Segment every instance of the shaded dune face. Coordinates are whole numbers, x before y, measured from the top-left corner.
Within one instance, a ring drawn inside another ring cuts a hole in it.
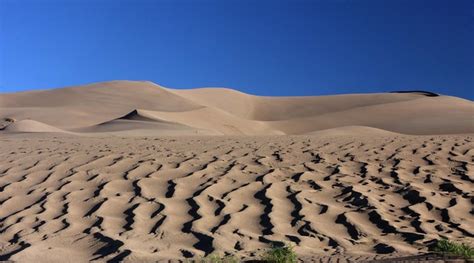
[[[416,93],[424,95],[430,97],[435,97],[440,96],[439,94],[427,91],[417,90],[405,90],[403,91],[392,91],[392,93]]]
[[[112,133],[118,135],[173,135],[174,130],[176,135],[206,134],[211,135],[279,135],[308,134],[324,130],[340,128],[346,133],[350,127],[365,127],[405,134],[421,135],[474,133],[474,103],[470,101],[423,91],[405,91],[389,93],[367,94],[358,94],[312,97],[269,97],[255,96],[224,88],[207,88],[188,90],[178,90],[165,88],[149,82],[127,81],[113,81],[82,86],[42,91],[23,92],[11,94],[0,94],[0,118],[13,118],[19,120],[32,120],[38,123],[25,125],[9,132],[34,132],[36,127],[50,126],[61,130],[83,134]]]
[[[382,136],[346,136],[335,138],[320,138],[312,136],[254,137],[87,138],[79,137],[41,137],[11,136],[1,138],[0,171],[0,259],[9,260],[46,262],[68,256],[87,260],[114,261],[167,260],[201,256],[211,253],[229,253],[243,259],[255,258],[273,242],[293,243],[299,256],[303,260],[323,260],[325,256],[333,255],[356,261],[427,251],[427,244],[441,237],[466,242],[474,241],[473,199],[474,172],[474,142],[471,136],[405,136],[386,134]]]
[[[163,120],[155,116],[152,111],[138,110],[136,109],[121,117],[104,122],[99,124],[73,130],[75,134],[92,135],[102,135],[106,134],[113,135],[133,135],[150,136],[177,135],[215,135],[212,131],[208,131],[199,129],[175,122],[171,122]]]

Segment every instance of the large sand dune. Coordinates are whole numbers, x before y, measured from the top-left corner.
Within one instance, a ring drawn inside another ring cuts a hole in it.
[[[474,133],[474,102],[463,99],[420,92],[399,93],[360,94],[308,97],[269,97],[255,96],[224,88],[207,88],[188,90],[177,90],[165,88],[149,82],[125,81],[113,81],[81,86],[50,90],[0,94],[0,118],[14,118],[18,120],[32,120],[67,131],[92,133],[123,132],[132,135],[148,135],[152,129],[157,133],[171,134],[174,128],[177,134],[265,135],[290,134],[288,135],[303,134],[346,126],[365,126],[399,133],[417,135],[452,134]],[[137,110],[142,113],[136,115],[145,116],[142,120],[132,119],[126,120],[121,117]]]

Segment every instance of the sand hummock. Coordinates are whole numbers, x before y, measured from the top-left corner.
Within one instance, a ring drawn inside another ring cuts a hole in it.
[[[294,245],[299,259],[305,262],[359,262],[424,253],[436,239],[442,238],[474,244],[474,103],[459,98],[418,92],[342,95],[318,97],[259,97],[227,89],[172,90],[147,82],[116,81],[54,90],[0,94],[0,118],[12,119],[0,132],[0,260],[19,262],[160,262],[192,260],[212,253],[233,255],[242,260],[256,259],[273,244],[284,242]]]

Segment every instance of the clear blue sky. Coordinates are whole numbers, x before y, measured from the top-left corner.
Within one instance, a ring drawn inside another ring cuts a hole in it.
[[[59,87],[116,79],[149,80],[171,88],[187,88],[209,86],[228,87],[258,95],[311,95],[420,89],[474,99],[474,1],[470,0],[351,0],[296,0],[290,1],[212,0],[155,0],[0,0],[0,92]]]

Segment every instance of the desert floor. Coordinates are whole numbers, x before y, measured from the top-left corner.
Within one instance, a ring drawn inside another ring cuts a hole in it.
[[[230,254],[242,259],[256,259],[274,242],[292,243],[301,260],[327,260],[357,261],[425,252],[433,240],[442,237],[464,242],[474,242],[474,135],[430,136],[406,136],[402,135],[321,137],[311,136],[240,136],[150,137],[83,137],[60,134],[12,134],[0,136],[0,260],[27,262],[125,261],[129,262],[176,261],[200,257],[210,253]]]

